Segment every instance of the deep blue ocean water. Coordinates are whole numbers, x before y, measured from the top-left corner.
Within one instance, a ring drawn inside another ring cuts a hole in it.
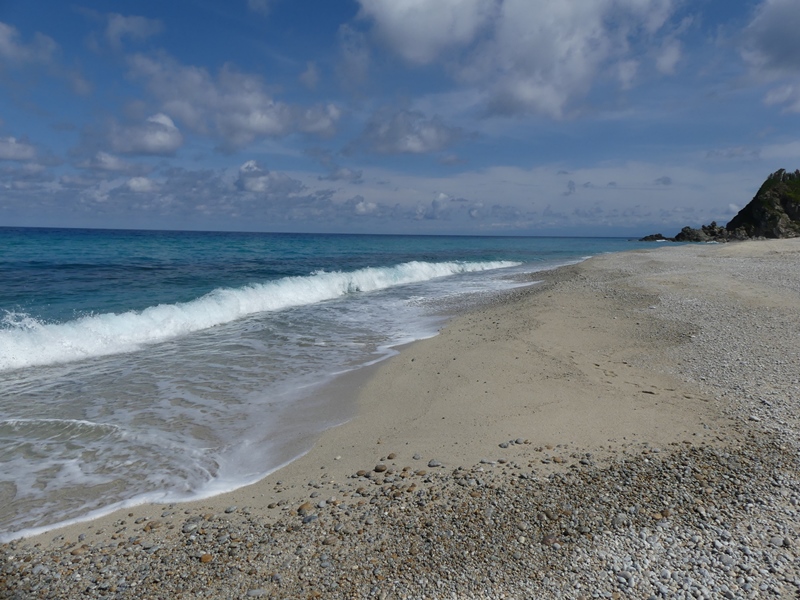
[[[435,335],[449,306],[464,304],[519,284],[513,276],[581,260],[587,256],[646,246],[626,239],[322,235],[0,228],[0,541],[66,521],[88,518],[131,503],[179,501],[216,494],[256,481],[308,449],[319,432],[350,417],[354,407],[330,396],[325,385],[335,376],[389,356],[394,346]]]

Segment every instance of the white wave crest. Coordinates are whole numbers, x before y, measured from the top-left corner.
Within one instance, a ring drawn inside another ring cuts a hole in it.
[[[76,361],[92,357],[135,351],[147,344],[160,342],[234,321],[248,315],[316,303],[337,298],[350,293],[376,291],[394,286],[425,281],[454,274],[504,268],[520,264],[506,261],[436,263],[415,261],[390,267],[360,269],[352,272],[318,272],[308,276],[286,278],[261,284],[254,284],[236,289],[218,289],[190,302],[152,306],[140,312],[110,313],[88,316],[64,323],[44,323],[20,314],[7,315],[0,330],[0,372],[33,366]]]

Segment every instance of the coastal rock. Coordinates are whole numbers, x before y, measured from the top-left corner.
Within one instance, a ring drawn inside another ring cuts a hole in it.
[[[674,238],[668,238],[664,237],[662,233],[657,233],[655,234],[648,235],[639,239],[639,241],[649,242],[668,241],[674,241]]]
[[[788,238],[800,236],[800,169],[792,173],[780,168],[768,177],[752,200],[724,227],[720,226],[715,222],[702,226],[698,229],[686,226],[673,238],[668,238],[659,233],[645,236],[638,241],[654,242],[665,241],[688,242],[723,242],[762,238]]]
[[[784,238],[800,236],[800,169],[792,173],[780,169],[768,177],[752,200],[727,224],[726,228],[730,233],[740,229],[749,237]]]

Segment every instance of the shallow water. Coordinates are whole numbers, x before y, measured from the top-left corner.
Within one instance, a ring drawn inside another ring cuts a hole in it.
[[[552,267],[601,252],[631,249],[639,244],[617,239],[364,236],[0,229],[0,512],[0,540],[28,530],[106,512],[125,503],[184,500],[220,493],[255,481],[306,450],[318,432],[349,417],[352,406],[333,406],[324,386],[333,376],[387,357],[397,345],[434,335],[442,320],[440,307],[471,302],[472,294],[491,293],[517,285],[511,275]]]

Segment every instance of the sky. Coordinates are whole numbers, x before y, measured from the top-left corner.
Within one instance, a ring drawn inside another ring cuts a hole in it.
[[[658,232],[673,236],[683,226],[730,220],[772,171],[800,169],[800,0],[145,0],[127,1],[0,0],[0,226],[36,226],[289,232],[637,236]]]

